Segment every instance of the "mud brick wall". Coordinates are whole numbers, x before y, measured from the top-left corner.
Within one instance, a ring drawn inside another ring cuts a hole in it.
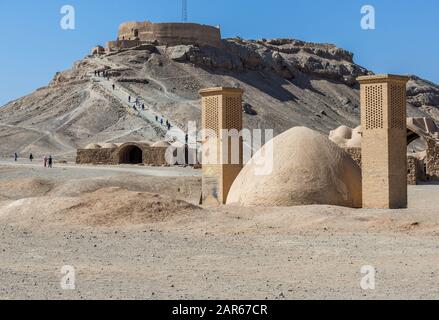
[[[419,181],[423,181],[426,179],[425,174],[423,168],[423,164],[420,160],[415,157],[411,156],[408,156],[407,161],[408,159],[408,163],[407,168],[408,168],[407,181],[408,185],[417,185]]]
[[[439,179],[439,144],[435,141],[431,139],[426,139],[427,145],[426,171],[427,176],[432,179]]]
[[[79,164],[118,164],[119,162],[117,155],[117,147],[112,149],[78,149],[77,154],[76,163]]]
[[[220,29],[212,26],[190,23],[152,23],[147,21],[145,22],[128,22],[120,25],[118,35],[118,40],[139,40],[142,42],[158,42],[159,45],[194,45],[206,45],[215,47],[222,45]]]
[[[415,185],[422,181],[426,181],[426,176],[423,167],[423,162],[415,157],[411,156],[407,156],[407,163],[408,167],[407,176],[407,181],[408,185]],[[362,163],[361,158],[361,148],[345,148],[345,150],[361,168]],[[439,173],[439,162],[436,162],[438,170],[437,172]],[[438,159],[439,160],[439,156]]]
[[[113,165],[121,163],[121,152],[123,152],[123,148],[119,148],[105,149],[104,148],[98,149],[78,149],[77,151],[76,164],[94,164],[96,165],[101,164]],[[166,160],[166,152],[167,148],[163,147],[157,147],[141,146],[137,145],[142,151],[142,162],[147,165],[154,166],[165,166],[169,165]]]
[[[362,165],[361,158],[361,148],[346,148],[345,150],[352,158],[360,167],[360,169]]]

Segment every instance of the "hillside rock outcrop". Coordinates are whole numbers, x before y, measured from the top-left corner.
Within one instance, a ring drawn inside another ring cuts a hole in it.
[[[202,67],[240,72],[252,70],[265,70],[272,71],[285,79],[292,79],[299,73],[314,75],[326,79],[338,81],[351,85],[355,84],[355,78],[359,76],[369,74],[368,70],[357,65],[353,61],[353,54],[347,51],[328,44],[327,45],[307,43],[300,41],[285,39],[262,40],[256,41],[236,39],[223,40],[224,48],[187,46],[177,46],[170,49],[169,55],[172,60],[180,62],[190,62]]]
[[[111,143],[148,140],[154,142],[165,139],[162,132],[130,105],[118,93],[124,92],[132,97],[141,97],[145,108],[176,124],[184,130],[190,120],[200,123],[201,115],[198,91],[203,88],[218,86],[238,86],[244,89],[243,120],[245,128],[272,129],[276,136],[295,126],[305,126],[322,133],[327,134],[342,124],[354,128],[358,126],[360,114],[359,87],[355,78],[372,72],[354,63],[353,54],[334,45],[311,43],[292,39],[250,40],[234,38],[221,40],[221,45],[213,46],[194,44],[163,45],[149,43],[104,54],[88,56],[74,64],[71,69],[57,73],[49,84],[24,97],[11,102],[0,109],[0,156],[9,156],[15,152],[25,155],[31,152],[36,156],[51,154],[56,158],[74,159],[77,147],[100,141]],[[407,92],[407,109],[409,117],[430,117],[439,122],[439,86],[412,75]],[[106,71],[111,80],[94,76],[97,70]],[[114,83],[116,91],[110,90]]]

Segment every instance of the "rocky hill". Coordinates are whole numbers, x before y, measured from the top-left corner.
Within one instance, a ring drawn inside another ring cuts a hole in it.
[[[353,62],[353,54],[330,44],[319,44],[287,39],[279,39],[254,41],[235,38],[223,40],[224,45],[219,48],[182,45],[172,47],[145,45],[100,56],[89,56],[75,63],[72,69],[56,74],[48,86],[8,104],[0,109],[0,156],[10,156],[15,151],[24,156],[31,152],[38,156],[51,154],[60,159],[73,159],[77,148],[93,142],[152,141],[163,139],[167,130],[154,121],[156,115],[170,120],[172,124],[184,129],[188,121],[193,120],[199,122],[201,113],[198,89],[214,86],[239,86],[245,90],[244,103],[244,126],[250,128],[271,128],[278,134],[294,126],[301,125],[327,133],[340,125],[355,126],[359,124],[359,87],[354,78],[371,72]],[[439,122],[439,85],[412,76],[408,86],[408,112],[410,116],[430,116]],[[140,96],[146,107],[145,111],[133,109],[126,99],[128,94],[134,97]],[[110,81],[94,75],[95,70],[106,70],[110,77]],[[114,92],[111,87],[113,83],[117,86]]]

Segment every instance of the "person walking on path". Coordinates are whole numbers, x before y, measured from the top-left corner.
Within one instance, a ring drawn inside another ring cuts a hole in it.
[[[112,88],[114,92],[115,89],[115,84],[112,84]]]
[[[44,158],[44,167],[46,168],[47,167],[48,159],[46,155]]]
[[[18,160],[18,154],[16,153],[14,153],[14,159],[16,163]]]
[[[34,158],[32,152],[29,157],[30,161],[31,162],[32,162]]]
[[[131,96],[128,96],[128,102],[131,103]]]
[[[48,167],[51,168],[52,168],[53,163],[53,159],[51,155],[50,155],[48,159]]]

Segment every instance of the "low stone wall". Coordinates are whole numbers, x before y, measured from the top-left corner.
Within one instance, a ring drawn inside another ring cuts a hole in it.
[[[92,51],[92,55],[98,55],[105,54],[105,48],[101,46],[97,46],[93,48]]]
[[[112,149],[78,149],[77,151],[76,164],[94,164],[96,165],[101,164],[118,164],[119,160],[117,151],[117,147]]]
[[[109,52],[116,51],[123,49],[127,49],[136,47],[141,45],[142,43],[141,41],[135,40],[117,40],[115,41],[111,41],[107,42],[107,49]]]
[[[154,166],[167,166],[169,165],[166,160],[166,156],[165,158],[167,148],[165,147],[147,147],[145,148],[144,149],[144,156],[143,160],[144,164]]]
[[[415,157],[411,156],[407,156],[407,183],[410,185],[416,185],[421,181],[425,181],[426,177],[423,166],[423,161],[421,161]],[[345,148],[345,150],[360,167],[360,169],[362,165],[361,156],[361,148]]]
[[[132,146],[131,145],[125,144],[117,148],[107,149],[78,149],[77,151],[76,164],[92,164],[97,165],[102,164],[113,165],[125,163],[123,153],[126,147]],[[153,147],[136,144],[132,145],[139,148],[142,152],[142,164],[153,166],[167,166],[168,164],[165,157],[167,148],[161,147]]]
[[[417,185],[419,181],[424,181],[427,179],[426,178],[423,166],[423,162],[422,162],[418,159],[417,158],[412,156],[408,156],[408,170],[407,181],[409,185]]]
[[[361,154],[361,148],[346,148],[345,150],[352,158],[360,167],[360,168],[362,167]]]
[[[138,164],[138,160],[140,160],[140,152],[141,154],[141,161],[140,163],[151,166],[168,166],[170,165],[166,156],[168,147],[152,147],[145,143],[126,143],[116,148],[105,148],[83,149],[78,149],[77,151],[76,164],[96,164],[94,165],[104,164],[113,165],[127,163],[131,163],[129,159],[136,158],[136,161],[132,164]],[[194,160],[190,161],[189,157],[196,157],[195,153],[189,151],[187,147],[180,148],[174,148],[174,154],[175,162],[171,165],[184,165],[188,164],[195,167],[199,167],[199,164],[193,164]],[[137,153],[133,157],[130,153],[137,149]]]

